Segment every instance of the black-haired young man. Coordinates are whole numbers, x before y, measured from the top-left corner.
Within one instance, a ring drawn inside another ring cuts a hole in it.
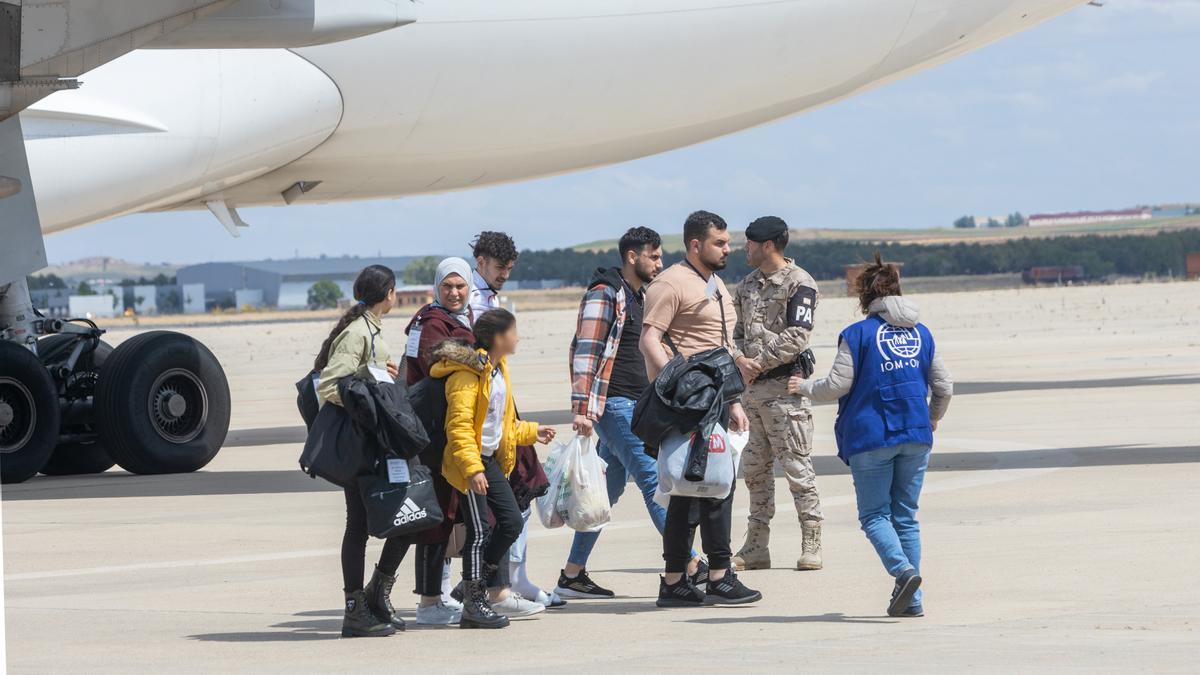
[[[743,356],[732,339],[737,319],[733,298],[716,272],[725,267],[730,252],[728,226],[720,216],[702,210],[689,215],[684,227],[685,259],[662,273],[648,289],[640,345],[645,358],[648,377],[654,379],[673,356],[663,341],[668,336],[676,350],[685,357],[710,349],[724,347],[734,357],[746,380],[751,381],[760,368]],[[663,537],[665,574],[660,583],[658,606],[665,607],[710,604],[741,604],[761,599],[761,594],[742,585],[732,567],[730,537],[733,494],[733,490],[723,499],[672,496],[668,505]],[[686,573],[692,535],[690,512],[694,509],[698,512],[703,548],[708,557],[710,568],[706,589],[698,589]],[[729,405],[729,431],[747,430],[749,422],[740,401]]]
[[[486,311],[500,307],[499,292],[509,278],[519,255],[512,237],[503,232],[491,231],[483,231],[471,242],[472,252],[476,265],[471,286],[470,307],[473,322]]]

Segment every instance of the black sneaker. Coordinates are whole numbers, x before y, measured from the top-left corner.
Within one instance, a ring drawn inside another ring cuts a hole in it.
[[[690,575],[691,583],[698,588],[705,586],[709,580],[709,566],[705,560],[702,559],[698,561],[697,570],[695,574]]]
[[[887,611],[888,616],[899,617],[904,615],[911,605],[913,597],[920,586],[922,581],[921,577],[916,573],[915,569],[910,568],[899,575],[896,579],[890,602]]]
[[[758,601],[762,599],[762,594],[743,585],[738,578],[734,570],[731,567],[721,579],[714,581],[710,579],[707,584],[705,602],[707,604],[727,605],[744,604]]]
[[[911,606],[901,613],[901,617],[916,618],[924,616],[923,607],[921,604]]]
[[[595,583],[588,575],[585,569],[581,569],[579,573],[573,578],[567,576],[564,571],[560,571],[560,575],[555,592],[560,596],[564,598],[589,599],[606,599],[614,597],[614,592]]]
[[[661,608],[674,607],[696,607],[703,606],[705,599],[704,593],[692,584],[688,576],[684,574],[679,581],[674,584],[668,585],[664,577],[660,577],[660,586],[659,595],[656,605]]]

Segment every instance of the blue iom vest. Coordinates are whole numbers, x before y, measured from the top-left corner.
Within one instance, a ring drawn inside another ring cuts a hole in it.
[[[909,443],[933,444],[927,399],[929,374],[935,347],[931,332],[922,324],[909,328],[888,324],[876,314],[845,328],[840,337],[848,346],[853,358],[855,379],[850,392],[840,398],[835,433],[841,459],[848,464],[850,456],[866,451]]]

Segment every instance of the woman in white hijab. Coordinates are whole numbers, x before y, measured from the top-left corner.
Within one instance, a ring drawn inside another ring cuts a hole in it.
[[[405,354],[406,383],[411,386],[428,377],[429,369],[436,360],[432,353],[445,340],[462,339],[474,343],[474,336],[470,327],[469,305],[471,266],[461,258],[453,257],[442,260],[437,267],[434,280],[434,301],[418,310],[406,329],[408,339]],[[440,504],[446,517],[442,525],[418,534],[415,552],[416,570],[416,591],[421,597],[416,614],[417,623],[421,625],[450,625],[459,623],[462,605],[450,597],[450,568],[447,550],[458,506],[457,492],[450,487],[440,475],[440,461],[434,465],[434,481]]]
[[[423,307],[416,313],[406,329],[408,337],[405,353],[406,363],[406,382],[411,385],[428,376],[428,370],[433,364],[432,353],[435,347],[447,339],[459,338],[474,342],[474,337],[470,327],[469,304],[471,269],[468,263],[461,258],[453,257],[441,261],[437,267],[434,280],[434,301]]]

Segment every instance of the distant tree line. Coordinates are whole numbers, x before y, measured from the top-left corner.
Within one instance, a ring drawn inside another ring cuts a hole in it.
[[[51,273],[40,275],[32,275],[27,278],[30,290],[58,289],[67,289],[67,283],[58,275]],[[174,285],[178,282],[174,276],[169,277],[161,273],[152,278],[140,277],[136,280],[128,278],[122,279],[117,285],[121,287],[130,287],[140,285],[148,285],[163,286]],[[96,293],[87,282],[80,282],[76,290],[79,295],[92,295]]]
[[[788,254],[819,280],[843,277],[845,265],[868,261],[878,250],[887,261],[903,262],[905,276],[934,276],[1018,273],[1035,266],[1081,265],[1089,278],[1097,278],[1109,275],[1183,274],[1187,252],[1200,252],[1200,228],[1149,235],[1055,237],[1051,238],[1024,238],[995,243],[914,244],[841,241],[818,241],[789,244]],[[557,249],[522,252],[511,277],[515,280],[561,279],[575,285],[587,284],[595,268],[619,265],[617,250],[599,252]],[[728,265],[720,276],[728,282],[736,282],[750,272],[744,252],[738,248],[731,253]],[[683,253],[666,253],[664,264],[669,265],[679,261]]]
[[[989,228],[1010,227],[1019,227],[1027,224],[1027,219],[1019,212],[1015,212],[1008,215],[1003,223],[995,218],[989,218],[984,225]],[[960,229],[966,229],[980,227],[978,220],[974,217],[969,215],[964,215],[953,221],[953,227]]]

